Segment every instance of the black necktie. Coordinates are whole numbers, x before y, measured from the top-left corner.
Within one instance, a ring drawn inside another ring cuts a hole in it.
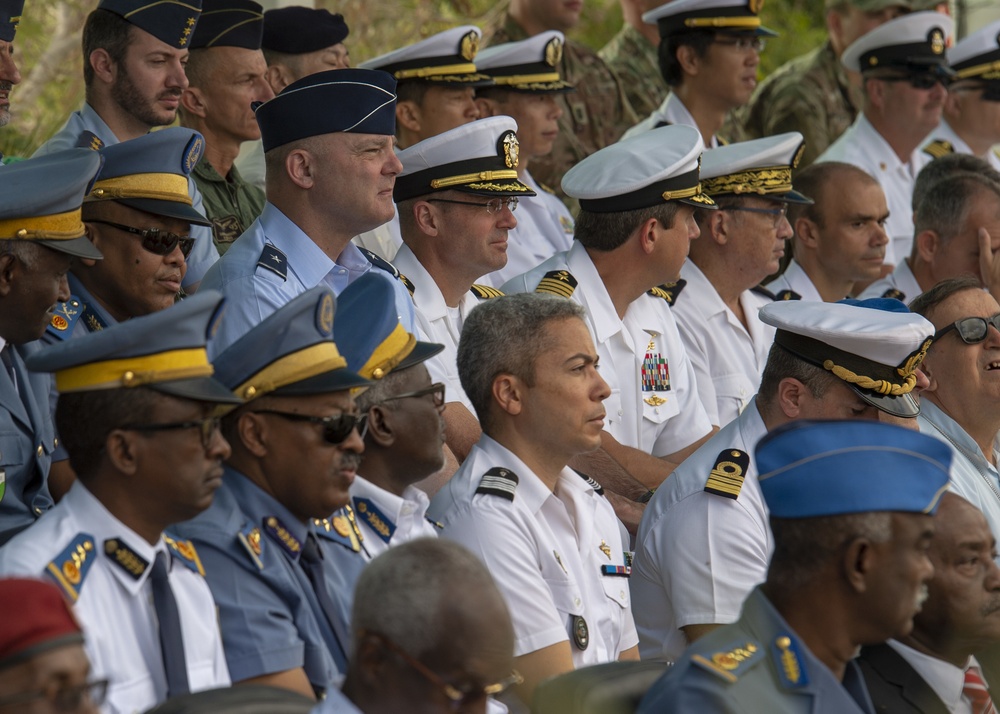
[[[187,672],[180,618],[176,601],[168,580],[168,555],[162,551],[157,554],[150,576],[154,606],[159,623],[160,642],[167,683],[168,699],[190,692]]]
[[[339,671],[346,672],[347,663],[346,648],[348,637],[343,624],[338,616],[339,611],[328,591],[322,565],[323,557],[322,552],[314,534],[309,533],[303,546],[301,557],[302,564],[315,592],[320,605],[324,612],[337,640],[338,651],[331,653],[335,660]]]

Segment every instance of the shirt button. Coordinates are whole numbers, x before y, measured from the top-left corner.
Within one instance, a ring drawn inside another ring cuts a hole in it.
[[[574,601],[574,605],[578,607],[581,606],[582,602],[580,598],[575,598]]]
[[[40,457],[43,455],[43,445],[39,444],[36,450],[37,456]]]
[[[621,591],[620,592],[620,597],[624,600],[626,596],[626,594],[624,590],[623,590]]]
[[[619,409],[617,413],[618,413],[619,416],[623,416],[624,412],[622,409]]]

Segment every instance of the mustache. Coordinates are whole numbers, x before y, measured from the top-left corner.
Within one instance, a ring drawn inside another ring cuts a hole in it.
[[[350,452],[343,452],[341,456],[340,463],[341,469],[352,469],[356,471],[360,468],[362,455],[352,451]]]
[[[182,90],[178,88],[171,88],[159,94],[157,98],[177,97],[179,98],[182,94]]]
[[[0,91],[11,91],[13,88],[13,83],[6,81],[0,81]]]
[[[982,616],[986,616],[998,611],[1000,611],[1000,597],[996,597],[991,599],[988,603],[981,608],[980,613]]]
[[[916,604],[918,610],[922,609],[923,604],[925,603],[929,596],[929,589],[927,584],[922,584],[915,600]]]

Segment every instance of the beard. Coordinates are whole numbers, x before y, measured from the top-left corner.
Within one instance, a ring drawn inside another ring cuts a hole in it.
[[[117,78],[111,89],[111,96],[121,109],[149,127],[164,126],[172,123],[176,116],[176,111],[162,110],[158,111],[153,105],[153,101],[147,99],[127,74],[123,72]],[[168,89],[156,98],[167,96],[181,96],[181,89]]]
[[[11,118],[11,115],[8,104],[8,108],[0,109],[0,127],[6,126],[9,122]],[[12,82],[0,82],[0,92],[6,92],[8,96],[8,100],[13,87]]]

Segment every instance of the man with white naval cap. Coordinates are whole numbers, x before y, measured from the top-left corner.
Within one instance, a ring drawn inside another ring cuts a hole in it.
[[[925,162],[920,147],[927,136],[938,124],[946,95],[946,86],[953,73],[948,67],[945,48],[953,32],[953,22],[950,17],[936,12],[917,12],[891,20],[858,39],[845,50],[841,60],[847,69],[862,74],[864,94],[863,107],[853,125],[818,158],[816,162],[837,161],[857,165],[875,177],[885,192],[890,214],[886,229],[891,240],[886,252],[886,263],[894,265],[909,255],[913,239],[913,225],[910,201],[917,173]]]
[[[913,394],[920,376],[917,370],[934,332],[930,322],[909,312],[896,300],[830,302],[779,300],[761,309],[761,319],[777,330],[758,394],[741,414],[677,469],[651,499],[640,525],[631,581],[636,604],[635,612],[642,657],[675,660],[688,644],[720,625],[736,621],[742,603],[755,584],[764,579],[773,544],[753,458],[753,446],[770,430],[797,419],[881,419],[883,414],[910,421],[920,410]]]

